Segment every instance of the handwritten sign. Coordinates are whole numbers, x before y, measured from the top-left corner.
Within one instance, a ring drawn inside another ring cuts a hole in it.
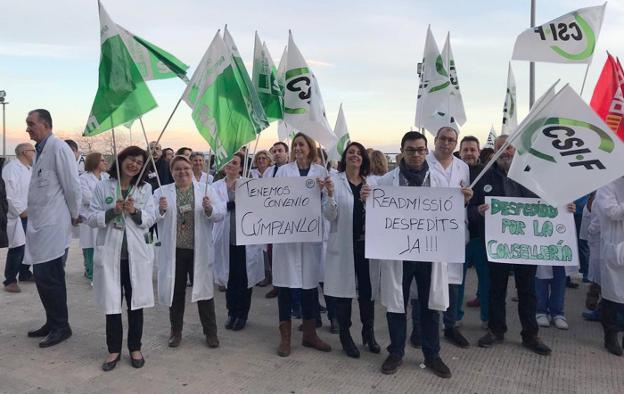
[[[367,258],[418,261],[439,261],[461,263],[465,262],[465,219],[466,215],[463,196],[459,188],[400,187],[394,186],[375,186],[366,202],[365,254]]]
[[[303,242],[322,242],[321,192],[314,178],[298,177],[279,177],[263,179],[238,179],[235,194],[236,208],[236,240],[238,245]]]
[[[578,266],[578,252],[576,236],[576,231],[573,214],[568,212],[565,206],[556,207],[545,203],[537,198],[493,197],[486,197],[485,203],[491,205],[485,214],[485,226],[486,248],[488,259],[495,262],[516,264],[558,266]]]

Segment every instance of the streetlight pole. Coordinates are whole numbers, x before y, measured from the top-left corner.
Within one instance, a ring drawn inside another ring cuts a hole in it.
[[[3,157],[6,161],[6,134],[5,107],[9,103],[5,101],[6,96],[6,92],[3,90],[1,91],[0,92],[0,103],[2,106],[2,111],[3,133],[3,138],[2,136],[3,142]]]
[[[530,81],[529,92],[529,104],[531,109],[535,101],[535,63],[531,61],[529,65],[530,69],[529,77]],[[531,5],[530,26],[531,28],[535,27],[536,5],[536,0],[531,0]]]

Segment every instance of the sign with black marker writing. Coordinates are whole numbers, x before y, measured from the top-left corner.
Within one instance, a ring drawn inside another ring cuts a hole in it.
[[[236,186],[235,198],[236,204],[236,235],[237,245],[244,245],[299,242],[322,242],[321,192],[315,178],[297,177],[279,177],[263,179],[238,179]]]
[[[556,207],[548,204],[537,198],[501,197],[490,197],[485,198],[485,203],[491,206],[485,213],[485,225],[486,249],[489,260],[494,262],[531,265],[560,266],[578,266],[578,253],[576,231],[573,214],[568,212],[565,206]]]
[[[459,188],[400,187],[396,186],[374,186],[366,203],[366,233],[365,254],[367,258],[392,260],[429,261],[456,263],[463,263],[465,259],[465,220],[466,214],[463,195]]]

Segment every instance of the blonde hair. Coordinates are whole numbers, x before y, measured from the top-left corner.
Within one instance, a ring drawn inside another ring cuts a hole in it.
[[[273,165],[273,159],[271,154],[266,150],[261,150],[255,153],[253,160],[253,165],[257,167],[257,160],[260,155],[265,155],[267,158],[269,162],[268,165],[269,166]]]
[[[370,171],[371,175],[376,175],[380,176],[386,174],[388,171],[388,162],[386,157],[381,151],[377,150],[373,150],[370,155]]]
[[[302,137],[306,142],[309,148],[308,160],[309,160],[311,164],[315,163],[317,159],[318,155],[317,151],[316,142],[312,138],[301,132],[298,132],[293,138],[291,144],[291,153],[290,157],[291,161],[295,161],[294,143],[297,138]]]

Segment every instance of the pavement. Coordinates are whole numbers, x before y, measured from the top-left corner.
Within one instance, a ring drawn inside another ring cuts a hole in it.
[[[608,354],[602,345],[602,329],[599,323],[584,321],[581,316],[587,284],[566,293],[566,312],[570,329],[564,332],[553,327],[540,329],[540,337],[554,350],[550,357],[539,356],[521,347],[519,323],[515,303],[508,299],[508,331],[505,342],[490,349],[479,348],[475,343],[484,332],[480,327],[478,308],[466,308],[461,330],[471,343],[469,349],[459,349],[441,338],[441,356],[453,373],[452,379],[440,379],[422,366],[423,358],[421,351],[407,346],[403,365],[395,375],[385,376],[379,370],[387,354],[384,347],[389,344],[384,309],[377,304],[375,327],[377,339],[382,346],[382,354],[373,354],[361,347],[359,314],[354,301],[352,334],[361,349],[361,359],[350,359],[342,352],[337,335],[329,333],[324,315],[325,326],[318,334],[333,347],[332,353],[324,353],[301,346],[301,333],[294,329],[292,355],[284,359],[275,355],[279,337],[277,325],[277,301],[263,298],[269,288],[254,288],[249,323],[243,331],[235,332],[222,328],[226,318],[224,293],[215,292],[221,347],[210,350],[205,344],[195,305],[191,305],[188,291],[183,339],[180,347],[173,349],[167,346],[169,331],[168,308],[161,306],[145,310],[143,350],[147,365],[139,370],[131,368],[126,348],[116,370],[104,373],[100,367],[107,354],[105,342],[105,315],[93,305],[90,284],[83,276],[82,253],[76,243],[71,246],[67,266],[69,317],[74,334],[69,340],[51,348],[39,349],[37,339],[26,338],[27,331],[43,325],[44,314],[34,283],[21,283],[22,293],[12,295],[0,290],[0,393],[320,393],[624,393],[624,358]],[[475,294],[476,274],[471,268],[467,279],[466,300]],[[513,281],[510,277],[508,298],[515,293]],[[0,261],[5,261],[5,249],[0,252]]]

